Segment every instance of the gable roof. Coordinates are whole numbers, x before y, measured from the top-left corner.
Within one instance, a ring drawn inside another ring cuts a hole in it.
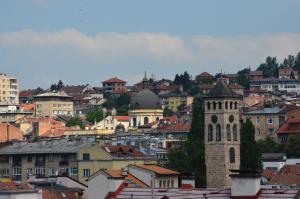
[[[270,183],[274,183],[277,184],[290,186],[293,185],[300,186],[300,165],[286,165],[280,169],[280,171],[275,174],[270,181]]]

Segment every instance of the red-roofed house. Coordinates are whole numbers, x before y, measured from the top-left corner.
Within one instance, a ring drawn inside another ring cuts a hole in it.
[[[300,165],[285,165],[282,169],[273,176],[270,181],[271,184],[276,184],[290,186],[295,186],[300,187]]]
[[[126,86],[126,81],[120,79],[116,77],[113,77],[113,78],[106,80],[102,82],[103,88],[104,93],[110,93],[118,95],[119,94],[126,93],[128,92]]]
[[[300,134],[300,118],[289,118],[277,131],[277,136],[280,142],[282,143],[286,143],[288,141],[289,137],[296,134]]]

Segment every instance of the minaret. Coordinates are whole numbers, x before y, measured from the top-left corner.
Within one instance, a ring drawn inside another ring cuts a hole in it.
[[[239,104],[242,97],[231,90],[224,81],[219,81],[204,100],[205,106],[205,158],[206,168],[207,188],[227,188],[231,186],[231,181],[229,175],[231,169],[239,169],[240,165],[240,133],[239,110]]]

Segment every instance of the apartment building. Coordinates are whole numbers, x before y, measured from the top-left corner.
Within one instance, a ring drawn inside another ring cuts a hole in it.
[[[73,104],[72,97],[67,95],[65,92],[48,92],[46,93],[40,94],[35,96],[34,98],[35,112],[35,116],[38,117],[48,117],[52,118],[57,115],[66,115],[73,116],[74,114]]]
[[[163,94],[159,95],[160,100],[163,107],[166,107],[171,110],[176,111],[177,111],[178,107],[181,106],[188,106],[192,104],[193,102],[193,97],[185,94],[170,93],[168,94]]]
[[[126,83],[127,82],[116,77],[113,78],[109,79],[102,82],[103,88],[104,93],[110,93],[116,95],[124,93],[127,93]]]
[[[17,78],[12,77],[8,76],[4,73],[0,73],[0,102],[5,102],[11,104],[18,104],[19,102],[19,82]]]

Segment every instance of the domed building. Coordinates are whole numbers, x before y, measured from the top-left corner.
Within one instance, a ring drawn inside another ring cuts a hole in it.
[[[132,128],[136,128],[139,126],[147,125],[148,124],[157,121],[162,118],[163,118],[163,111],[162,106],[158,97],[156,94],[148,89],[143,89],[143,90],[133,97],[131,101],[129,113],[129,117],[130,127]]]

